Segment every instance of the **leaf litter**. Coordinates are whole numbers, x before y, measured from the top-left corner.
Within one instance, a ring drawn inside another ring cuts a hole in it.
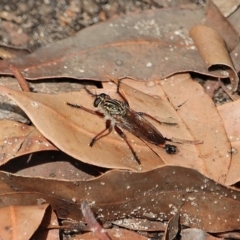
[[[33,234],[39,226],[40,225],[45,213],[48,206],[48,204],[43,204],[39,206],[35,205],[36,206],[12,206],[4,207],[0,209],[1,218],[0,222],[2,227],[3,227],[4,231],[1,231],[1,238],[4,239],[17,239],[16,236],[17,235],[19,240],[20,239],[29,239],[31,238]],[[28,223],[31,222],[31,224]]]
[[[87,181],[64,181],[39,178],[40,177],[26,177],[18,176],[4,172],[0,172],[0,187],[1,207],[5,207],[13,204],[30,205],[40,201],[49,202],[57,216],[62,219],[73,219],[84,220],[80,208],[82,201],[87,200],[93,212],[102,223],[109,221],[118,219],[135,217],[140,218],[147,217],[152,221],[167,221],[178,212],[180,213],[180,223],[185,226],[202,229],[204,231],[214,233],[238,229],[239,223],[239,210],[240,206],[239,202],[240,196],[239,191],[226,187],[213,181],[192,169],[174,166],[165,166],[150,171],[141,173],[116,170],[112,170],[99,177],[91,179]]]
[[[135,79],[152,81],[144,82],[126,80],[122,88],[132,108],[137,111],[144,111],[160,119],[174,119],[181,127],[156,126],[164,136],[188,139],[202,139],[205,143],[195,146],[178,144],[180,156],[169,156],[156,146],[147,145],[138,139],[127,133],[136,151],[143,158],[142,170],[131,157],[131,153],[123,141],[114,133],[99,140],[92,148],[88,147],[89,139],[104,128],[104,120],[88,115],[80,110],[68,108],[64,105],[65,100],[91,108],[93,99],[83,91],[53,96],[43,94],[23,93],[1,87],[1,91],[16,102],[28,115],[39,131],[58,148],[81,161],[103,167],[121,169],[125,171],[113,170],[100,177],[87,181],[75,181],[73,185],[82,188],[77,196],[79,189],[69,193],[70,186],[63,190],[70,181],[58,181],[48,180],[49,189],[43,186],[44,179],[25,178],[19,177],[20,181],[8,187],[5,183],[9,177],[2,177],[2,206],[24,202],[29,205],[35,204],[37,199],[43,199],[52,205],[59,218],[79,219],[80,214],[79,207],[83,200],[90,201],[94,213],[104,221],[107,214],[110,219],[121,217],[139,217],[153,216],[152,220],[156,220],[167,221],[180,210],[180,224],[210,232],[231,231],[238,228],[239,217],[238,212],[238,192],[217,183],[231,185],[240,180],[236,173],[238,148],[237,132],[232,132],[231,123],[237,126],[237,115],[231,120],[233,109],[237,108],[237,103],[216,109],[212,101],[196,83],[186,74],[179,74],[161,81],[157,80],[179,72],[192,71],[216,77],[231,77],[232,90],[236,90],[238,83],[237,73],[240,69],[237,62],[238,45],[238,35],[210,1],[205,21],[206,26],[197,26],[198,30],[194,35],[199,36],[199,29],[203,29],[205,40],[199,44],[193,36],[194,44],[188,34],[189,30],[200,23],[204,16],[204,9],[194,9],[194,21],[189,21],[192,13],[186,8],[174,9],[175,16],[171,14],[172,9],[165,9],[150,11],[141,14],[137,13],[95,26],[82,31],[74,37],[38,50],[28,56],[0,62],[1,73],[10,74],[6,66],[13,62],[26,78],[36,80],[58,76],[106,81],[109,74],[119,78],[128,75]],[[150,186],[148,182],[151,177],[144,178],[144,174],[154,174],[155,169],[165,165],[176,165],[162,167],[157,176],[158,182]],[[119,98],[108,82],[103,90],[97,89],[96,93],[105,92],[115,98]],[[167,191],[164,184],[158,190],[159,178],[163,173],[166,185],[172,181],[171,192]],[[202,50],[210,37],[214,40],[221,39],[203,54]],[[203,176],[191,169],[195,169],[211,179],[204,178],[203,183],[194,185],[195,178]],[[86,41],[93,31],[100,37],[101,41]],[[128,174],[141,176],[138,180],[124,179]],[[103,26],[108,32],[108,39],[101,35]],[[166,18],[163,29],[154,28]],[[123,25],[136,30],[132,36]],[[213,52],[225,52],[226,54],[214,56],[209,60]],[[179,32],[180,22],[185,22],[186,26]],[[108,189],[102,189],[106,184],[110,186],[113,180],[113,186]],[[71,49],[63,52],[60,45]],[[140,173],[132,173],[124,170],[143,171]],[[177,166],[188,167],[181,176],[182,168]],[[123,174],[124,178],[117,180],[118,174]],[[217,29],[221,36],[212,34]],[[222,42],[221,37],[226,41],[227,49]],[[166,175],[162,169],[171,169]],[[227,53],[233,49],[231,59]],[[108,181],[103,180],[105,176],[111,176]],[[171,174],[177,177],[174,181],[171,180]],[[170,41],[172,48],[165,48]],[[117,160],[116,151],[122,157]],[[115,188],[120,182],[123,188]],[[125,199],[120,203],[119,195]],[[188,21],[184,20],[184,15],[188,16]],[[171,27],[167,24],[171,23],[177,24]],[[21,191],[13,194],[13,189]],[[95,185],[86,185],[92,181]],[[140,195],[144,190],[147,195]],[[104,193],[105,199],[99,198]],[[218,28],[222,24],[228,26]],[[176,38],[171,38],[173,32]],[[115,193],[112,197],[112,188]],[[100,189],[95,188],[101,184]],[[156,22],[152,22],[153,16]]]
[[[92,138],[100,131],[104,128],[104,121],[80,109],[73,109],[65,105],[64,101],[85,106],[91,109],[93,100],[84,90],[78,93],[70,93],[54,95],[20,92],[0,87],[11,99],[17,102],[20,107],[24,110],[36,127],[41,131],[44,136],[52,142],[59,148],[73,157],[85,162],[102,167],[138,170],[146,171],[165,164],[186,166],[197,169],[214,178],[213,174],[207,172],[203,166],[205,159],[200,156],[199,145],[178,144],[179,153],[174,156],[169,155],[162,149],[152,144],[145,144],[136,137],[129,134],[125,131],[128,137],[134,144],[134,148],[141,162],[141,169],[139,169],[139,165],[133,157],[125,142],[117,135],[113,133],[101,139],[92,147],[88,146]],[[206,145],[209,149],[209,144],[205,136],[202,131],[204,127],[199,126],[200,129],[192,135],[193,131],[187,122],[182,123],[175,111],[169,103],[167,99],[154,98],[126,85],[121,85],[129,98],[129,102],[135,111],[144,112],[160,118],[168,117],[167,113],[169,112],[169,116],[177,120],[179,124],[179,128],[166,126],[156,126],[163,135],[170,139],[173,137],[181,139],[201,139],[206,142],[201,145]],[[192,123],[192,128],[197,128],[201,123],[200,118],[206,119],[204,115],[200,116],[199,110],[193,107],[198,113],[198,117],[197,121]],[[171,80],[165,81],[164,86],[167,90],[167,84],[169,84],[172,92]],[[188,88],[183,88],[183,96],[187,99]],[[118,148],[118,155],[114,159],[114,151]],[[130,160],[126,161],[126,152],[129,152]],[[159,114],[158,108],[161,107],[162,115]],[[178,81],[182,82],[186,77],[184,76]],[[214,148],[217,148],[214,138],[213,140]],[[219,150],[224,151],[223,147],[219,145]],[[149,146],[153,150],[149,151]],[[194,164],[191,159],[195,159]],[[225,180],[218,179],[220,182]],[[193,116],[189,119],[193,120]],[[188,125],[188,129],[184,126]],[[62,134],[65,130],[66,134]],[[119,149],[120,145],[123,149]],[[200,130],[202,135],[199,135]],[[119,142],[116,145],[115,141]],[[131,103],[134,101],[135,105]]]
[[[160,148],[152,144],[145,144],[136,137],[125,131],[127,136],[134,144],[134,148],[141,162],[141,169],[125,143],[118,135],[113,133],[100,139],[93,147],[89,147],[90,140],[100,131],[104,129],[104,121],[99,118],[80,109],[72,109],[64,104],[65,101],[91,108],[93,100],[84,90],[78,93],[70,93],[55,95],[19,92],[8,89],[0,88],[24,110],[36,127],[40,130],[42,134],[59,148],[73,157],[81,161],[102,167],[138,170],[144,171],[152,169],[158,166],[167,165],[178,165],[196,169],[211,178],[219,182],[224,183],[228,174],[228,167],[231,162],[231,147],[228,141],[222,121],[211,100],[203,90],[201,86],[191,80],[188,75],[182,74],[159,83],[155,88],[161,94],[150,96],[124,84],[121,85],[128,98],[130,106],[137,112],[145,112],[155,117],[162,118],[172,118],[179,124],[179,128],[166,126],[155,125],[164,136],[171,139],[171,138],[203,140],[203,144],[195,145],[177,144],[180,153],[173,156],[167,154]],[[118,152],[117,156],[113,153],[117,150]],[[128,157],[126,160],[126,152],[128,152]],[[131,85],[136,85],[134,80]],[[142,83],[138,83],[139,89]],[[132,80],[128,80],[128,85],[131,81]],[[62,134],[65,130],[66,134]]]
[[[54,150],[58,149],[50,143],[35,127],[20,123],[8,120],[1,120],[0,123],[1,134],[0,141],[1,152],[0,153],[0,165],[4,164],[10,160],[17,157],[31,153],[41,151]]]
[[[220,16],[217,20],[213,17],[220,15],[221,16],[220,12],[215,11],[214,5],[209,4],[207,9],[192,6],[179,8],[165,8],[130,14],[126,16],[113,19],[109,22],[105,22],[85,29],[72,37],[44,47],[24,57],[1,61],[0,66],[0,72],[3,74],[12,74],[8,69],[8,64],[14,64],[23,74],[25,78],[36,80],[47,78],[64,77],[69,77],[79,79],[90,79],[106,81],[107,74],[113,75],[117,78],[124,76],[130,76],[140,80],[147,80],[162,79],[175,73],[192,71],[217,77],[226,77],[222,71],[220,66],[217,70],[209,71],[189,35],[190,29],[202,22],[209,22],[212,27],[218,26]],[[222,33],[222,36],[229,35],[228,41],[233,40],[231,47],[235,46],[238,42],[238,35],[234,30],[230,31],[231,25]],[[223,17],[220,24],[225,25],[228,21]],[[205,14],[211,10],[216,14]],[[92,38],[93,31],[95,38]]]

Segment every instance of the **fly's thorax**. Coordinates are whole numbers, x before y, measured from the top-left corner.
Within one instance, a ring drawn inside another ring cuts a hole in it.
[[[116,116],[116,115],[120,116],[124,116],[126,112],[126,107],[127,107],[125,103],[114,99],[107,99],[109,100],[105,100],[101,105],[101,107],[105,114],[109,115],[110,116]]]
[[[124,116],[126,113],[128,106],[125,102],[121,102],[121,101],[115,99],[111,99],[109,95],[102,93],[101,92],[96,98],[94,102],[94,107],[95,107],[106,116],[112,117],[117,116]]]

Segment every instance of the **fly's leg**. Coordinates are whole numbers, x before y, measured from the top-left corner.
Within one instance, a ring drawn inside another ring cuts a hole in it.
[[[124,133],[116,124],[114,127],[115,130],[121,138],[125,141],[132,153],[136,161],[141,165],[141,163],[137,155],[136,154],[136,153],[131,145],[128,141],[125,134]]]
[[[124,79],[119,79],[121,80],[118,80],[117,88],[117,92],[127,105],[128,107],[129,105],[129,104],[126,97],[125,98],[124,93],[123,95],[120,91],[120,87],[121,81]]]
[[[121,81],[127,78],[130,78],[135,80],[134,78],[128,77],[123,77],[119,79],[115,79],[112,77],[110,77],[113,82],[114,80],[115,84],[117,80],[117,92],[124,101],[129,106],[127,99],[120,91],[120,89]],[[157,122],[157,123],[171,126],[175,126],[179,127],[180,126],[176,123],[165,122],[157,120],[157,119],[150,115],[146,113],[142,112],[137,112],[138,115],[139,113],[139,115],[147,117]]]
[[[86,86],[82,87],[85,89],[87,93],[91,95],[93,97],[97,97],[97,94],[92,93]]]
[[[104,114],[100,112],[89,109],[84,107],[80,105],[74,104],[67,102],[65,102],[65,104],[71,107],[81,109],[85,111],[94,115],[96,115],[102,118],[104,118]]]
[[[165,153],[172,154],[170,155],[176,154],[178,150],[176,146],[174,145],[168,144],[164,144],[162,145],[158,145],[160,146],[167,152]],[[176,123],[163,122],[158,120],[150,115],[146,113],[142,112],[138,112],[139,115],[147,117],[157,122],[157,123],[166,125],[171,126],[177,126],[178,128],[178,124]],[[172,139],[168,139],[163,137],[166,141],[172,141]]]
[[[174,138],[164,138],[165,140],[170,141],[176,143],[185,144],[189,144],[196,145],[201,144],[204,142],[201,140],[188,140],[176,138],[172,137]],[[147,117],[149,118],[160,124],[162,124],[170,126],[174,126],[178,127],[180,126],[176,123],[163,122],[158,120],[150,115],[146,113],[142,112],[136,112],[141,116]],[[163,147],[166,151],[166,152],[170,154],[174,154],[178,151],[177,150],[176,146],[167,144],[166,143]],[[175,146],[175,151],[174,149]],[[165,146],[167,147],[164,147]]]
[[[101,138],[111,133],[112,129],[111,125],[111,121],[108,119],[106,122],[106,128],[97,134],[91,141],[89,145],[90,146],[92,147],[95,142]],[[104,134],[104,131],[105,133],[108,129],[108,133]]]
[[[116,91],[124,101],[127,105],[128,107],[129,105],[127,99],[124,95],[124,93],[123,95],[120,91],[120,87],[121,81],[127,78],[131,78],[129,77],[123,77],[120,79],[113,78],[112,76],[109,76],[112,81],[117,85],[117,91]],[[117,84],[116,82],[117,80]]]
[[[106,128],[99,133],[93,138],[89,144],[89,146],[91,146],[92,147],[95,142],[102,137],[103,137],[109,134],[112,130],[111,126],[111,122],[112,121],[108,120],[106,122]],[[94,115],[97,115],[102,118],[104,117],[104,114],[100,112],[92,110],[76,104],[71,104],[73,103],[66,102],[67,105],[71,107],[81,109],[85,111]],[[106,134],[104,134],[105,131],[109,130],[107,131],[110,131]]]

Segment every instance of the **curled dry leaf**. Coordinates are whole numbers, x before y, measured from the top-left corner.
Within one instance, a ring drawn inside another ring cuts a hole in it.
[[[231,155],[231,165],[229,165],[229,172],[226,179],[226,184],[229,185],[235,184],[235,183],[240,181],[239,171],[240,167],[240,161],[239,163],[240,153],[240,123],[239,121],[240,117],[240,113],[238,109],[240,109],[240,100],[238,100],[234,102],[230,102],[220,106],[218,108],[219,113],[223,121],[229,141],[230,141],[232,149],[230,150],[229,155]]]
[[[231,52],[239,43],[239,34],[236,29],[235,30],[236,25],[232,25],[229,21],[223,14],[218,7],[214,4],[212,0],[208,0],[210,1],[207,1],[207,6],[206,17],[204,20],[204,24],[209,27],[215,29],[221,36],[224,40],[227,46],[227,49]],[[211,45],[212,43],[212,38],[211,40]],[[226,1],[221,1],[224,2]]]
[[[112,170],[99,177],[86,181],[62,181],[23,177],[3,172],[0,172],[0,189],[1,207],[19,203],[27,205],[42,201],[47,201],[60,218],[69,218],[80,221],[83,217],[80,208],[81,202],[86,200],[91,204],[91,208],[95,215],[102,223],[113,220],[127,218],[146,218],[161,221],[167,221],[178,212],[180,213],[180,224],[190,227],[199,228],[204,231],[213,232],[222,232],[226,231],[239,230],[240,192],[219,184],[205,177],[195,170],[181,167],[170,166],[167,166],[150,171],[138,173],[126,171]]]
[[[41,223],[43,219],[46,210],[48,206],[48,204],[42,204],[44,205],[34,206],[11,206],[3,208],[0,208],[0,213],[1,217],[0,219],[0,223],[2,227],[0,231],[1,240],[2,239],[30,239]]]
[[[13,158],[21,156],[27,154],[40,151],[49,150],[57,150],[57,148],[50,143],[35,127],[26,125],[21,123],[8,120],[0,120],[0,130],[1,134],[0,139],[0,146],[1,150],[0,155],[0,165],[4,164]]]
[[[226,67],[225,75],[229,77],[231,81],[232,85],[232,90],[236,92],[238,85],[239,81],[238,76],[229,53],[226,47],[226,45],[223,39],[217,31],[209,27],[198,25],[200,26],[196,26],[191,30],[190,34],[193,39],[195,44],[198,49],[208,68],[214,67],[214,66],[218,65],[222,65]],[[211,39],[211,44],[209,44],[209,39]]]
[[[175,73],[187,71],[197,72],[218,77],[226,77],[221,71],[209,72],[199,54],[189,35],[190,29],[196,25],[202,23],[206,13],[205,9],[192,6],[188,8],[165,8],[135,13],[92,26],[81,31],[73,37],[51,44],[36,51],[28,56],[9,60],[0,61],[0,72],[4,74],[11,74],[7,67],[10,63],[15,64],[18,69],[23,73],[26,78],[38,80],[46,78],[65,77],[70,77],[78,79],[92,79],[104,81],[108,73],[118,78],[124,76],[131,76],[137,79],[144,80],[153,80],[166,77]],[[235,39],[237,34],[226,32],[230,39]]]

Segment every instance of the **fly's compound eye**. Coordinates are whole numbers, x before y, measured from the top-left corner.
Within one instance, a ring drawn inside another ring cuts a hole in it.
[[[97,99],[95,99],[93,104],[95,108],[98,107],[102,100],[99,96],[97,97],[95,98]]]

